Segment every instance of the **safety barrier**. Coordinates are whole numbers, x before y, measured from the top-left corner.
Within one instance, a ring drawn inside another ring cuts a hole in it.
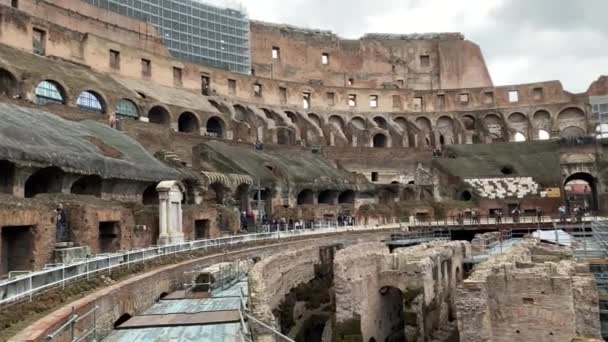
[[[69,264],[59,264],[47,265],[44,270],[31,272],[27,271],[12,271],[8,279],[0,282],[0,305],[27,298],[31,301],[34,295],[52,288],[65,287],[68,283],[82,279],[88,279],[97,273],[104,272],[111,273],[113,269],[125,266],[129,268],[136,264],[142,264],[147,261],[164,256],[177,255],[181,253],[203,250],[209,248],[226,247],[242,243],[273,240],[283,238],[288,238],[360,230],[369,230],[375,228],[367,226],[323,226],[317,229],[290,230],[240,235],[211,239],[199,240],[163,246],[152,246],[147,248],[100,255],[84,259],[78,259]]]

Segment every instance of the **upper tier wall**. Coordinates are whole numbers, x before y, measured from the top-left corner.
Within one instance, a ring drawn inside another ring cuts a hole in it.
[[[253,21],[251,25],[251,46],[253,67],[257,76],[302,83],[315,82],[332,87],[380,88],[387,85],[397,85],[401,88],[419,90],[483,87],[492,87],[492,82],[479,47],[471,42],[464,40],[461,34],[451,33],[411,35],[369,35],[357,40],[342,39],[331,32],[306,30],[284,25],[271,24]],[[273,57],[273,49],[278,50]],[[325,53],[326,61],[322,60]]]
[[[35,28],[46,33],[45,55],[82,64],[117,78],[127,78],[145,84],[153,84],[200,93],[202,89],[201,75],[210,77],[209,94],[228,97],[232,99],[259,105],[278,106],[291,110],[371,113],[436,112],[465,111],[501,108],[517,108],[556,103],[568,103],[573,101],[572,95],[564,92],[559,82],[550,82],[500,87],[465,88],[457,90],[422,91],[392,87],[385,88],[362,88],[356,80],[352,87],[337,86],[281,81],[264,77],[239,74],[176,60],[169,57],[166,50],[153,36],[134,31],[131,26],[124,29],[43,1],[21,0],[19,11],[7,6],[0,6],[0,43],[33,53],[32,39]],[[469,73],[480,74],[469,67],[461,68],[464,62],[454,59],[440,70],[444,73],[450,73],[455,79],[462,80],[468,78]],[[451,45],[470,44],[463,40],[398,40],[398,44],[442,44],[443,50],[460,49]],[[381,47],[387,44],[396,44],[394,39],[374,41],[364,37],[361,44],[377,44]],[[118,66],[110,66],[110,50],[120,52]],[[151,73],[145,75],[142,69],[143,59],[150,61]],[[359,56],[367,63],[376,63],[373,53]],[[303,108],[303,93],[310,94],[310,108]],[[509,101],[510,91],[518,91],[518,101]],[[262,91],[256,95],[254,88],[257,83]],[[69,23],[69,27],[60,27],[55,23]],[[350,96],[356,97],[349,105]],[[121,25],[123,20],[114,20]],[[0,0],[1,5],[8,0]],[[472,50],[479,49],[471,45]]]

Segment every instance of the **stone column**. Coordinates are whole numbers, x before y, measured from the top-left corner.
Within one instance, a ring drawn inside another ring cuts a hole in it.
[[[158,243],[162,245],[170,243],[180,243],[184,241],[184,236],[182,226],[182,212],[181,203],[185,189],[183,185],[177,181],[163,181],[155,188],[159,193],[159,238]]]

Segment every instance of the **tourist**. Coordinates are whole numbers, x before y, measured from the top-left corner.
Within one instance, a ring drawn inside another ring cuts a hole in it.
[[[520,215],[521,213],[519,207],[515,207],[512,212],[512,217],[513,223],[519,223],[520,219]]]
[[[543,217],[543,213],[541,208],[539,207],[537,207],[536,210],[537,222],[540,223],[542,222]]]
[[[478,222],[478,215],[476,210],[472,210],[471,213],[471,218],[472,224],[477,224]]]
[[[68,238],[67,233],[67,220],[65,211],[62,204],[59,204],[56,210],[55,209],[56,221],[56,242],[63,242],[67,240]]]
[[[499,209],[495,211],[496,221],[497,224],[501,224],[502,222],[502,211],[503,210]]]
[[[563,205],[561,205],[558,209],[560,220],[560,222],[566,222],[566,207]]]

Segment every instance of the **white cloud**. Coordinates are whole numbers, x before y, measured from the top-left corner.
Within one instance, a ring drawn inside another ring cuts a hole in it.
[[[565,89],[576,92],[583,92],[599,75],[608,73],[608,27],[605,23],[605,15],[608,11],[608,0],[571,1],[571,0],[379,0],[372,1],[352,0],[243,0],[252,19],[289,24],[311,28],[329,29],[346,38],[356,38],[368,32],[387,33],[437,32],[448,31],[463,32],[467,38],[479,44],[483,51],[492,77],[496,85],[544,81],[557,79],[562,81]]]

